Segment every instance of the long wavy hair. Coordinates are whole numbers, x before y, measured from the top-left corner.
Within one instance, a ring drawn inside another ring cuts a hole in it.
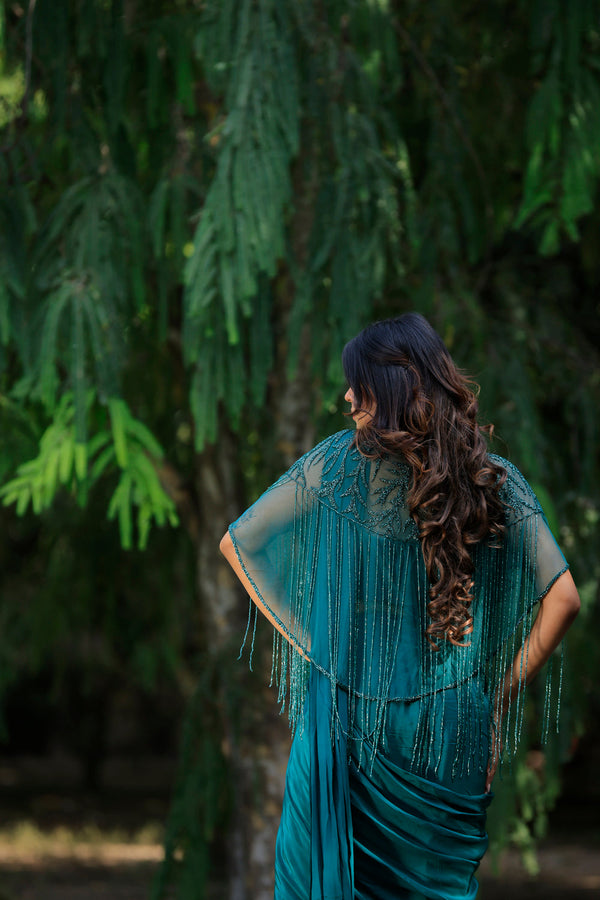
[[[491,435],[493,427],[478,425],[477,386],[458,369],[439,335],[421,314],[409,313],[369,325],[345,346],[342,357],[345,375],[359,411],[372,413],[370,420],[356,430],[355,443],[361,454],[373,458],[390,454],[402,455],[412,467],[413,480],[407,496],[409,511],[418,526],[429,585],[427,638],[436,650],[441,639],[460,646],[469,645],[466,639],[473,629],[473,618],[470,609],[474,588],[471,548],[483,539],[499,545],[504,531],[504,506],[498,493],[507,476],[505,470],[489,458],[485,434]]]

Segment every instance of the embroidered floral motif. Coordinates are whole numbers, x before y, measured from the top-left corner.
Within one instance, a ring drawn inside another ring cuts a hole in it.
[[[418,529],[408,510],[406,499],[412,477],[409,464],[399,459],[384,459],[370,460],[361,455],[352,442],[353,435],[351,431],[342,431],[318,445],[315,449],[295,463],[287,474],[316,496],[318,500],[341,515],[348,516],[368,529],[393,539],[419,540]]]

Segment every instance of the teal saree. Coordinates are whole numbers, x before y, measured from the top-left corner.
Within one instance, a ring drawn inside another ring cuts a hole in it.
[[[401,459],[367,460],[356,451],[351,431],[339,432],[300,459],[229,528],[236,553],[262,604],[285,632],[274,631],[273,672],[294,733],[276,849],[275,900],[389,900],[393,898],[469,900],[477,895],[475,872],[486,847],[485,816],[492,795],[484,792],[495,711],[491,700],[531,628],[538,602],[567,567],[533,492],[521,474],[506,460],[496,458],[509,474],[502,489],[506,510],[506,531],[500,547],[483,543],[475,548],[474,628],[468,648],[443,643],[436,653],[426,639],[427,579],[416,525],[405,505],[411,470]],[[514,752],[523,724],[523,691],[504,720],[501,737],[507,756]],[[526,684],[526,653],[518,678]]]

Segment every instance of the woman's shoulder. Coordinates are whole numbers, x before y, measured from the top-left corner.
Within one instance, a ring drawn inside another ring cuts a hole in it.
[[[332,469],[338,468],[340,464],[348,455],[358,455],[353,440],[353,431],[345,429],[327,437],[306,453],[292,465],[287,474],[296,480],[306,484],[314,486],[322,481],[323,477],[330,473]]]
[[[310,453],[322,452],[321,453],[335,452],[353,445],[355,432],[350,429],[343,429],[325,438],[314,447]]]
[[[500,496],[507,507],[520,515],[524,515],[541,512],[541,506],[531,485],[516,465],[509,460],[496,454],[489,454],[489,459],[497,465],[504,469],[506,473],[506,479],[500,490]]]

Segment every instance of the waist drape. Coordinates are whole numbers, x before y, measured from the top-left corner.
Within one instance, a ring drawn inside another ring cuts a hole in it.
[[[277,842],[275,900],[424,900],[473,900],[477,892],[476,870],[487,847],[485,820],[492,794],[460,792],[448,784],[424,778],[410,771],[405,761],[392,758],[398,743],[390,739],[388,751],[378,750],[375,754],[367,739],[347,738],[347,692],[334,686],[337,695],[334,703],[331,682],[317,671],[312,672],[302,724],[295,735],[287,771],[285,799]]]

